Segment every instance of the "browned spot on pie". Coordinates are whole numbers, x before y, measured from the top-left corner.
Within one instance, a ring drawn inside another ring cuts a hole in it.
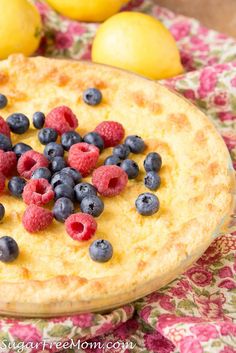
[[[15,101],[27,101],[28,97],[27,94],[21,91],[12,89],[10,94],[8,96],[9,99],[11,100],[11,99]]]
[[[149,139],[145,141],[147,147],[146,148],[145,152],[147,152],[155,150],[158,148],[159,148],[160,142],[156,139]]]
[[[94,284],[95,289],[99,291],[100,290],[104,287],[102,285],[99,281],[95,281]]]
[[[23,279],[29,279],[30,277],[31,272],[26,267],[22,267],[22,273]]]
[[[189,177],[190,181],[194,184],[198,184],[196,183],[201,182],[201,178],[199,176],[195,175],[190,175]]]
[[[73,90],[80,91],[84,92],[83,91],[90,87],[94,87],[94,83],[89,81],[89,84],[88,82],[83,80],[84,79],[79,79],[74,82],[70,82],[70,88]]]
[[[135,248],[135,252],[138,253],[142,253],[148,250],[149,249],[145,246],[136,246]]]
[[[2,71],[1,73],[0,71],[0,84],[6,84],[8,82],[9,78],[9,76],[7,72]]]
[[[58,69],[54,67],[55,68],[52,68],[48,70],[45,72],[45,76],[49,79],[55,80],[56,77],[58,77]]]
[[[63,276],[58,276],[53,279],[57,282],[57,284],[63,288],[65,288],[68,284],[69,282],[70,284],[70,278],[67,276],[65,276],[61,275]],[[80,277],[75,276],[71,276],[71,279],[75,279],[78,283],[78,285],[83,285],[87,283],[87,279]]]
[[[209,172],[210,175],[212,176],[216,176],[220,171],[220,167],[218,163],[219,162],[214,162],[210,164],[208,168]]]
[[[213,195],[217,195],[222,194],[229,192],[229,186],[224,184],[216,184],[218,185],[213,185],[213,186],[210,191],[211,191]]]
[[[68,277],[64,276],[58,276],[57,279],[58,285],[62,287],[63,288],[66,284],[67,286],[68,281]]]
[[[188,132],[191,128],[191,125],[189,121],[189,120],[185,114],[170,114],[169,116],[169,120],[171,124],[171,126],[175,128],[178,131],[187,130]]]
[[[106,82],[100,79],[101,80],[97,79],[95,80],[94,81],[94,87],[98,89],[106,89],[108,86]]]
[[[64,74],[60,74],[57,78],[56,76],[57,85],[61,87],[65,86],[69,81],[69,77],[68,76]]]
[[[165,142],[160,141],[162,140],[152,139],[146,139],[145,142],[147,147],[145,151],[145,155],[146,154],[155,150],[161,153],[164,152],[170,152],[170,146]]]
[[[151,102],[149,101],[148,107],[150,111],[154,114],[161,114],[162,110],[162,108],[160,104],[156,102]]]
[[[201,145],[205,145],[207,141],[207,138],[203,130],[198,130],[195,136],[195,140],[197,144]]]
[[[193,207],[200,202],[201,202],[202,198],[202,196],[197,196],[190,198],[188,201],[189,207]]]
[[[84,90],[90,87],[93,87],[101,90],[110,87],[107,82],[104,82],[106,81],[100,78],[97,78],[93,76],[89,76],[88,79],[84,80],[85,79],[81,79],[72,85],[77,85],[81,88],[80,89]]]
[[[147,108],[152,113],[156,114],[160,114],[162,110],[161,105],[154,99],[152,100],[147,98],[142,91],[135,91],[137,92],[132,92],[131,97],[131,98],[136,105],[143,108]],[[156,98],[157,100],[157,97]]]
[[[57,81],[58,79],[58,69],[55,67],[48,67],[50,68],[45,68],[38,73],[37,76],[38,82],[43,82],[51,80],[53,81]]]
[[[135,91],[137,92],[133,92],[132,94],[132,98],[135,104],[139,106],[140,107],[144,107],[146,99],[145,98],[143,92]]]
[[[186,254],[186,245],[180,242],[177,242],[176,245],[177,250],[178,249],[180,253]]]
[[[207,203],[207,207],[209,211],[216,211],[217,209],[217,207],[211,203],[209,203],[208,205]]]
[[[141,271],[146,267],[147,263],[145,261],[141,260],[140,260],[137,267],[138,267],[138,270]]]

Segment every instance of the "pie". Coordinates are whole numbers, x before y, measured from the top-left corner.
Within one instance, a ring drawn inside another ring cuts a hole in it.
[[[22,216],[26,206],[22,200],[11,196],[6,188],[0,199],[6,210],[6,214],[0,228],[0,236],[7,235],[12,237],[17,241],[20,251],[19,257],[10,264],[0,263],[0,312],[24,315],[55,315],[85,311],[100,311],[132,301],[165,285],[181,273],[197,259],[205,251],[216,235],[218,227],[224,217],[230,212],[232,204],[231,189],[231,178],[229,172],[230,159],[226,146],[213,125],[205,115],[190,103],[161,85],[124,71],[109,67],[90,63],[51,59],[39,57],[27,58],[20,55],[15,55],[0,63],[0,92],[8,97],[9,105],[0,111],[0,115],[4,118],[15,112],[22,112],[31,119],[34,112],[41,111],[46,114],[55,107],[65,105],[71,108],[78,118],[79,126],[77,130],[82,136],[91,131],[102,121],[109,120],[120,122],[124,126],[126,135],[139,135],[144,139],[147,147],[144,152],[133,157],[140,167],[141,172],[137,180],[130,180],[127,187],[120,195],[104,199],[105,209],[102,215],[97,219],[98,227],[95,237],[109,240],[113,247],[114,253],[110,261],[103,263],[94,262],[88,255],[88,247],[92,241],[78,242],[69,237],[65,230],[64,224],[55,221],[44,231],[33,234],[27,232],[22,225]],[[135,208],[135,201],[138,195],[147,191],[143,183],[144,172],[143,161],[148,152],[157,152],[162,156],[163,164],[160,173],[162,183],[160,188],[154,192],[160,200],[160,210],[154,215],[147,217],[140,215]],[[13,143],[22,142],[29,144],[34,150],[42,152],[44,147],[39,143],[36,130],[31,124],[30,129],[23,135],[11,134]],[[97,106],[89,106],[83,102],[83,91],[89,87],[95,87],[102,91],[103,101]],[[111,153],[111,148],[107,148],[100,156],[100,165]]]

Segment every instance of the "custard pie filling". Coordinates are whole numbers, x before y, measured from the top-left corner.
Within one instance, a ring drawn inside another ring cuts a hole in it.
[[[6,210],[6,214],[0,226],[0,236],[11,236],[16,240],[20,250],[18,258],[11,263],[0,263],[0,303],[58,303],[66,301],[93,300],[101,297],[106,301],[108,297],[134,291],[147,282],[157,278],[156,288],[173,279],[203,252],[213,239],[213,234],[222,217],[229,212],[231,206],[230,179],[228,172],[228,150],[209,119],[194,106],[159,84],[113,68],[88,63],[40,58],[25,58],[19,54],[0,63],[0,92],[8,97],[8,105],[0,111],[0,115],[5,119],[11,114],[18,112],[25,114],[30,120],[30,128],[26,133],[19,135],[11,133],[12,143],[24,142],[29,145],[36,151],[43,152],[44,147],[39,141],[37,135],[38,131],[33,127],[32,118],[34,112],[41,111],[46,114],[55,107],[63,105],[70,107],[78,119],[79,125],[76,130],[82,136],[92,131],[101,121],[116,121],[122,124],[125,130],[125,136],[137,134],[142,137],[146,145],[145,151],[132,157],[141,169],[137,178],[129,181],[123,192],[114,197],[104,197],[104,211],[97,219],[98,227],[93,239],[83,242],[74,241],[66,232],[64,224],[53,220],[52,224],[44,231],[33,234],[26,231],[22,224],[22,216],[26,207],[22,199],[12,196],[6,188],[0,199]],[[143,163],[146,155],[151,152],[156,152],[161,155],[163,163],[160,171],[161,187],[152,193],[159,197],[160,207],[158,212],[148,217],[140,215],[135,208],[135,201],[139,195],[148,191],[143,182],[145,174]],[[113,255],[109,262],[103,263],[94,262],[89,255],[88,248],[94,239],[104,239],[109,241],[113,248]],[[102,102],[94,107],[86,104],[83,99],[83,92],[89,87],[95,87],[102,91]],[[107,148],[99,155],[99,166],[112,152],[112,148]],[[91,183],[91,175],[82,180]]]

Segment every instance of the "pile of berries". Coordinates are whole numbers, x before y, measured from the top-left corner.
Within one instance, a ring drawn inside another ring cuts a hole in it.
[[[22,199],[27,206],[22,219],[23,225],[28,232],[32,233],[44,230],[51,225],[53,218],[60,222],[64,222],[66,231],[71,238],[78,241],[86,241],[92,238],[97,229],[96,218],[100,216],[104,209],[104,202],[101,197],[112,197],[121,193],[127,185],[129,179],[136,179],[139,174],[139,166],[135,161],[129,158],[131,154],[143,153],[146,147],[143,139],[135,135],[130,135],[121,143],[125,135],[124,127],[120,123],[113,121],[103,121],[91,132],[82,137],[79,133],[75,131],[79,124],[77,118],[70,108],[65,106],[55,108],[45,116],[42,112],[34,112],[32,120],[34,127],[39,130],[37,139],[45,146],[43,154],[33,150],[30,146],[24,143],[18,143],[12,147],[10,132],[17,134],[23,134],[29,129],[30,121],[24,114],[18,113],[12,114],[5,120],[0,117],[0,192],[4,191],[6,178],[9,178],[8,189],[11,195]],[[147,173],[144,179],[144,185],[151,190],[157,190],[161,182],[158,173],[163,163],[158,152],[148,153],[144,161],[144,167]],[[135,203],[137,211],[142,215],[149,216],[157,212],[159,208],[159,200],[155,194],[148,192],[139,195]],[[106,262],[112,257],[113,251],[112,246],[108,240],[98,239],[91,243],[89,250],[90,257],[95,261]],[[19,252],[18,245],[12,237],[1,237],[0,242],[0,261],[9,262],[17,258]],[[103,99],[100,91],[94,88],[89,88],[84,92],[83,97],[85,103],[95,107]],[[105,159],[104,165],[97,167],[99,157],[103,150],[109,147],[113,147],[112,155]],[[0,94],[0,109],[7,105],[7,98]],[[0,204],[0,220],[4,218],[5,211],[4,206]],[[81,180],[92,174],[92,183]],[[53,200],[52,211],[44,208],[45,204],[51,206]],[[78,204],[81,212],[74,213]],[[67,159],[64,154],[68,154]]]

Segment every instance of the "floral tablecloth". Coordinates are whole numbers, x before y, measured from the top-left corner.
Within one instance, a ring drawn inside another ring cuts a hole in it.
[[[227,234],[216,239],[201,258],[188,271],[166,287],[134,303],[115,310],[108,314],[85,314],[68,317],[48,319],[26,319],[0,318],[0,352],[10,352],[21,351],[34,353],[42,350],[76,353],[130,352],[139,353],[151,352],[160,353],[236,353],[236,234]],[[196,20],[177,15],[146,0],[133,0],[125,9],[149,13],[163,22],[171,31],[176,40],[181,53],[182,62],[186,70],[186,74],[162,82],[179,92],[199,106],[213,121],[223,137],[228,147],[235,167],[236,167],[236,41],[224,35],[205,28]],[[35,1],[43,19],[45,34],[38,52],[41,56],[66,57],[77,59],[90,59],[91,42],[98,27],[98,24],[88,24],[71,21],[57,14],[41,1]],[[71,348],[71,339],[85,343],[79,348]],[[68,343],[68,346],[56,346],[56,343]],[[94,347],[89,344],[99,342],[100,346]]]

